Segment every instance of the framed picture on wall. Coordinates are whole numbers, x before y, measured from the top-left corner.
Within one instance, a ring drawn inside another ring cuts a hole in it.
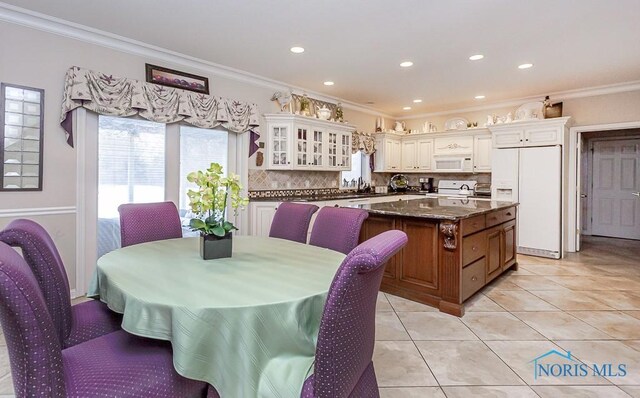
[[[177,88],[196,92],[204,94],[209,94],[209,83],[208,78],[171,69],[149,64],[145,64],[146,68],[146,82]]]

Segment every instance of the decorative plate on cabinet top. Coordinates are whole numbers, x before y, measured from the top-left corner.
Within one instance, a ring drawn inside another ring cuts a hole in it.
[[[454,118],[447,120],[444,125],[446,131],[447,130],[466,130],[467,128],[468,122],[466,119],[462,118]]]
[[[544,107],[543,102],[540,101],[536,102],[532,102],[526,103],[520,106],[516,111],[515,116],[515,120],[525,120],[540,119],[544,119]]]

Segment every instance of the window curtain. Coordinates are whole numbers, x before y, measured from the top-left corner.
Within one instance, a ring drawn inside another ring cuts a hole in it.
[[[352,153],[356,153],[361,150],[364,154],[371,155],[375,152],[375,139],[372,133],[356,132],[358,131],[352,133]]]
[[[73,147],[73,132],[70,113],[77,108],[82,107],[102,115],[126,117],[137,115],[145,119],[162,123],[173,123],[181,121],[196,127],[211,129],[220,126],[235,133],[251,132],[249,157],[259,148],[255,142],[259,137],[259,112],[256,104],[243,102],[139,81],[134,79],[122,78],[74,66],[68,70],[65,77],[63,102],[60,122],[67,135],[67,143]]]

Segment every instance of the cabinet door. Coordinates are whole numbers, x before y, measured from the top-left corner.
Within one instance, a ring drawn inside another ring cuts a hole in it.
[[[562,144],[562,132],[563,128],[559,126],[551,126],[547,127],[529,128],[525,130],[524,138],[525,140],[523,145],[527,146],[559,145]]]
[[[402,229],[409,238],[407,245],[401,250],[402,256],[402,260],[397,269],[399,270],[398,279],[398,285],[411,289],[419,288],[421,292],[429,294],[439,294],[438,253],[438,223],[432,223],[422,220],[402,219]]]
[[[351,168],[351,134],[349,133],[340,133],[339,136],[340,145],[339,154],[339,162],[338,167],[344,170],[350,170]]]
[[[317,127],[312,129],[310,140],[309,163],[312,167],[320,169],[326,167],[325,155],[324,151],[326,132],[322,129]]]
[[[278,205],[278,202],[256,202],[250,204],[250,215],[251,219],[250,221],[251,227],[250,234],[254,236],[261,236],[268,237],[273,219]]]
[[[524,138],[524,131],[521,129],[513,129],[515,130],[501,131],[497,131],[493,133],[493,146],[496,148],[500,148],[519,147],[523,146]]]
[[[402,170],[406,172],[415,172],[417,168],[416,156],[417,150],[417,141],[413,140],[409,140],[401,142],[401,160]]]
[[[269,168],[274,169],[291,169],[290,148],[289,149],[290,137],[290,126],[286,125],[271,125],[269,128],[269,145],[270,149],[269,164]]]
[[[503,224],[502,229],[504,240],[503,238],[504,245],[502,249],[503,253],[503,269],[507,268],[514,264],[516,259],[516,234],[515,221],[511,221]]]
[[[333,169],[337,168],[338,164],[338,132],[328,132],[327,135],[326,148],[327,146],[327,167]]]
[[[416,156],[417,160],[416,164],[417,168],[421,171],[428,171],[432,170],[433,146],[433,139],[423,139],[417,141],[417,152]]]
[[[361,229],[360,242],[363,242],[383,232],[396,229],[395,219],[390,217],[382,217],[370,216],[365,221]],[[399,265],[402,261],[402,251],[389,259],[385,265],[384,277],[385,279],[394,280],[396,279],[398,263]]]
[[[390,168],[394,171],[399,171],[401,166],[402,153],[401,142],[400,140],[392,140],[392,148],[390,164]]]
[[[491,172],[491,160],[492,142],[492,138],[489,134],[488,136],[478,136],[474,137],[474,172]]]
[[[496,227],[487,231],[486,268],[486,281],[487,283],[499,275],[502,270],[502,264],[501,253],[503,245],[502,244],[502,227]]]
[[[294,143],[295,151],[295,168],[307,168],[309,161],[309,146],[310,136],[309,127],[305,125],[299,125],[295,127],[295,139]]]

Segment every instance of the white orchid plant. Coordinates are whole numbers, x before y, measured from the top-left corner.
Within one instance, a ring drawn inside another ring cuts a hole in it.
[[[194,230],[198,230],[204,235],[214,235],[221,238],[231,231],[237,229],[232,223],[227,220],[227,205],[229,198],[231,202],[231,207],[234,211],[234,215],[238,214],[239,209],[244,209],[248,203],[248,198],[242,198],[240,194],[242,187],[239,181],[239,176],[232,173],[227,177],[223,177],[223,167],[217,163],[212,163],[208,170],[191,172],[187,176],[188,181],[195,184],[200,188],[196,190],[189,190],[187,194],[189,198],[191,210],[197,217],[190,220],[190,227]]]

